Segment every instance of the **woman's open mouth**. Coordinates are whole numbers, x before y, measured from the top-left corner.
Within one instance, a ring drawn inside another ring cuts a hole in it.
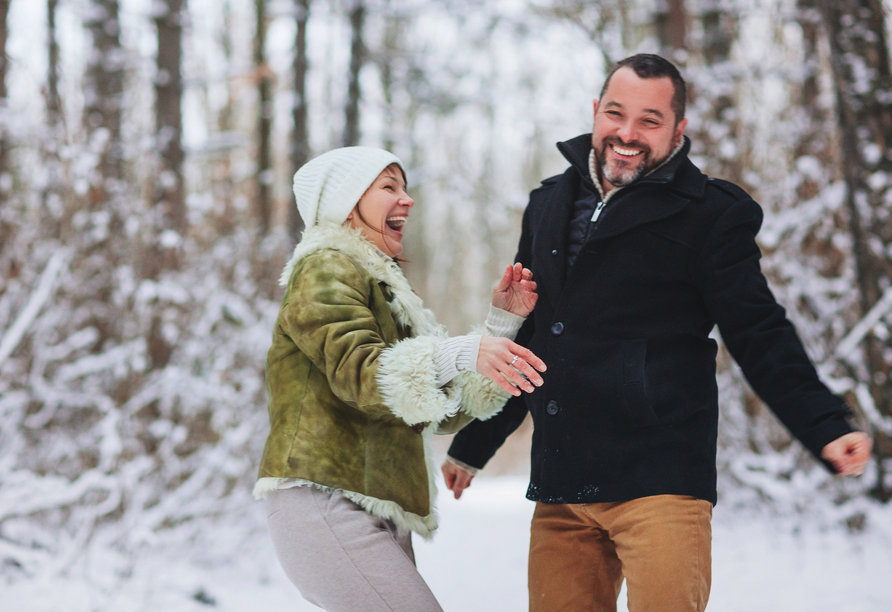
[[[398,233],[400,233],[407,220],[407,216],[393,216],[386,219],[386,225],[392,230]]]

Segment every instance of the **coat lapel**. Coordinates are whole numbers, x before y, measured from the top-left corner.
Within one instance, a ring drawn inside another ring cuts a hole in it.
[[[691,201],[687,198],[667,191],[665,185],[650,185],[648,189],[643,186],[631,189],[627,194],[623,194],[608,206],[608,212],[603,215],[597,231],[593,233],[589,241],[597,241],[612,237],[642,225],[665,219],[679,212]]]
[[[540,293],[546,294],[553,307],[557,305],[566,277],[566,246],[570,214],[580,182],[575,169],[569,168],[559,180],[548,201],[538,229],[534,234],[532,249],[534,256],[533,268],[536,280],[540,287]]]

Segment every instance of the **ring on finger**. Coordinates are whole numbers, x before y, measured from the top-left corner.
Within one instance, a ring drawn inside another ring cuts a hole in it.
[[[519,356],[518,355],[514,355],[512,360],[509,364],[513,366],[515,363],[519,358]]]

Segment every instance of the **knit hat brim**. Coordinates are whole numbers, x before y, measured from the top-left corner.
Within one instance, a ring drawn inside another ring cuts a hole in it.
[[[389,151],[368,147],[346,147],[330,151],[312,160],[300,168],[294,177],[293,188],[298,209],[306,227],[311,227],[323,220],[339,224],[343,223],[365,192],[383,170],[392,164],[396,164],[403,168],[401,161]]]

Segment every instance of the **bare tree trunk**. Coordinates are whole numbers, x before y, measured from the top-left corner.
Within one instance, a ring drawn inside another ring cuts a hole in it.
[[[57,37],[56,18],[56,12],[59,0],[47,0],[47,20],[48,38],[47,42],[48,52],[47,91],[46,111],[47,115],[47,122],[53,130],[61,122],[61,100],[59,94],[59,70],[60,50]]]
[[[888,202],[891,194],[888,177],[892,171],[892,107],[889,103],[892,81],[884,23],[884,11],[880,0],[819,0],[822,18],[830,40],[831,59],[837,96],[837,111],[842,139],[843,175],[847,186],[846,205],[849,216],[861,310],[864,315],[879,301],[892,276],[892,227],[888,212]],[[877,336],[873,330],[865,339],[866,382],[878,412],[892,417],[892,360],[888,359],[892,346],[889,338]],[[884,461],[892,456],[892,439],[877,431],[875,450],[878,459],[879,477],[875,493],[883,502],[892,498],[892,492],[884,482]]]
[[[655,15],[655,25],[660,46],[660,53],[674,62],[684,64],[684,58],[680,56],[679,51],[686,50],[687,13],[685,4],[685,0],[666,0],[660,7]]]
[[[157,171],[154,199],[154,224],[151,248],[145,262],[145,278],[158,279],[165,270],[176,269],[179,265],[179,245],[168,242],[171,231],[182,239],[187,231],[183,172],[184,152],[182,146],[182,100],[183,86],[181,66],[182,60],[183,21],[185,17],[185,0],[163,0],[161,12],[155,18],[158,45],[156,63],[155,92]],[[164,304],[156,302],[148,334],[148,351],[153,369],[165,368],[173,352],[173,347],[164,336],[162,329],[162,319]]]
[[[81,294],[78,298],[86,303],[91,318],[83,323],[100,331],[92,350],[100,351],[107,342],[120,336],[120,318],[115,312],[114,302],[115,272],[126,253],[122,238],[124,233],[121,212],[121,200],[125,187],[122,136],[125,59],[120,37],[120,0],[93,0],[89,3],[84,25],[89,36],[90,46],[84,77],[84,102],[83,121],[88,139],[88,147],[96,156],[95,172],[91,174],[86,203],[97,232],[78,232],[67,239],[77,246],[78,255],[83,258],[78,265],[84,274],[85,282],[80,286]],[[61,118],[58,94],[58,46],[54,40],[57,2],[47,5],[50,24],[47,115],[49,120],[58,122]]]
[[[47,183],[41,194],[41,200],[45,217],[51,226],[47,233],[54,238],[60,238],[61,230],[58,220],[63,214],[60,192],[62,184],[59,145],[63,137],[62,122],[63,118],[61,101],[59,93],[59,72],[60,50],[57,37],[56,16],[58,0],[47,0],[47,53],[46,120],[48,133],[43,152],[44,162],[48,175]]]
[[[92,52],[88,60],[85,78],[85,120],[90,137],[106,139],[104,149],[100,152],[99,173],[101,179],[91,186],[91,198],[93,207],[102,207],[108,200],[109,181],[120,181],[123,177],[123,159],[121,143],[122,108],[124,85],[123,53],[120,39],[119,0],[94,0],[88,17],[85,23],[92,40]]]
[[[273,111],[272,90],[272,75],[265,56],[266,33],[267,29],[267,0],[254,0],[256,22],[253,58],[258,90],[257,157],[257,165],[255,177],[256,187],[256,212],[260,234],[262,236],[269,234],[272,218],[272,208],[271,187],[273,183],[271,144]]]
[[[8,16],[10,5],[10,0],[0,0],[0,105],[6,105],[8,93],[7,88],[7,76],[8,66],[6,50],[8,35]],[[11,172],[9,165],[9,148],[11,143],[5,130],[0,125],[0,208],[5,203],[7,186]],[[0,220],[0,239],[6,238],[2,220]]]
[[[707,83],[692,88],[692,96],[712,95],[707,113],[703,116],[701,129],[694,136],[695,142],[708,158],[707,173],[736,183],[742,183],[742,168],[746,165],[745,152],[740,148],[739,121],[733,114],[737,83],[731,70],[730,61],[732,47],[736,37],[736,16],[717,1],[707,2],[701,17],[703,30],[703,58],[705,66],[709,69],[706,75]]]
[[[404,19],[394,13],[392,2],[388,1],[386,5],[388,12],[384,26],[381,49],[376,58],[380,77],[382,92],[384,98],[385,128],[384,141],[383,145],[386,150],[393,151],[395,144],[394,133],[395,125],[394,92],[395,82],[393,67],[393,63],[400,55],[401,39],[403,30],[405,26]]]
[[[295,43],[295,52],[292,69],[293,77],[293,92],[294,98],[292,110],[293,130],[291,140],[291,156],[292,175],[309,160],[310,149],[309,144],[308,115],[308,107],[306,97],[306,78],[309,68],[306,36],[310,10],[310,0],[295,0],[296,22],[297,27]],[[296,206],[289,206],[288,228],[289,234],[294,241],[298,240],[304,227],[303,221],[298,213]]]
[[[351,55],[349,71],[348,97],[345,109],[345,125],[343,137],[343,146],[353,146],[358,144],[360,140],[359,123],[359,106],[361,98],[360,81],[360,73],[365,60],[365,47],[363,33],[365,18],[365,10],[364,0],[353,0],[353,5],[350,12],[351,40]]]
[[[183,173],[184,153],[182,145],[182,114],[181,110],[183,87],[181,64],[182,54],[183,21],[185,17],[185,0],[163,0],[163,12],[155,17],[158,46],[156,62],[157,71],[155,83],[156,139],[159,167],[154,203],[160,214],[161,229],[174,231],[183,236],[187,229]]]

